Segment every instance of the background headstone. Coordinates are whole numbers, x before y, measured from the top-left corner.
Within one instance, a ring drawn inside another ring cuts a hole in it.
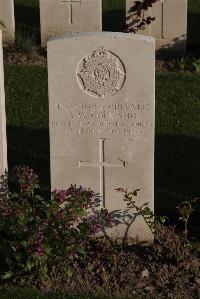
[[[158,53],[166,53],[164,54],[171,53],[183,54],[186,48],[187,28],[187,0],[159,0],[155,3],[145,12],[145,16],[155,17],[155,21],[152,22],[149,26],[147,25],[145,29],[138,32],[140,34],[148,35],[152,36],[156,38],[156,49]],[[134,20],[134,15],[132,18],[132,13],[130,10],[135,4],[136,0],[126,0],[126,7],[127,25],[131,28],[133,24]]]
[[[48,69],[50,124],[51,188],[58,189],[68,188],[72,184],[83,185],[99,192],[102,199],[102,205],[111,212],[118,211],[121,216],[125,213],[125,204],[122,200],[122,194],[118,194],[115,189],[121,187],[132,191],[137,188],[141,190],[137,199],[139,206],[148,202],[151,209],[153,209],[154,201],[154,88],[155,41],[153,38],[130,34],[120,33],[69,33],[65,37],[52,40],[48,42],[47,50],[48,54]],[[126,236],[129,243],[139,241],[152,240],[152,235],[141,217],[137,216],[132,225],[128,215],[123,218],[128,223],[118,225],[108,231],[109,236],[120,241]],[[115,218],[123,222],[122,218]]]
[[[6,131],[6,121],[5,106],[5,102],[4,83],[4,78],[3,63],[3,59],[2,40],[2,33],[0,30],[0,191],[1,193],[1,189],[2,175],[4,175],[6,170],[7,170],[7,150]]]
[[[3,21],[3,22],[6,27],[4,29],[3,27],[1,28],[3,32],[3,43],[9,43],[14,42],[15,36],[15,26],[14,7],[14,0],[0,0],[0,20]]]
[[[83,32],[102,31],[102,0],[40,0],[40,14],[41,36],[41,46],[46,47],[47,40],[52,36],[61,35],[67,32]]]

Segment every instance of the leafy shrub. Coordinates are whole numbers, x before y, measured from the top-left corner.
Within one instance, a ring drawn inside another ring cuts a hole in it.
[[[194,59],[193,64],[192,62],[194,70],[194,71],[198,73],[200,73],[200,59]]]
[[[97,209],[99,203],[99,199],[96,193],[90,189],[86,189],[81,186],[72,185],[66,190],[54,190],[51,194],[51,198],[46,199],[39,195],[40,188],[37,175],[27,166],[15,167],[12,173],[11,178],[13,182],[13,188],[17,191],[12,193],[0,192],[0,259],[1,269],[0,275],[3,280],[9,279],[18,284],[23,284],[27,285],[36,282],[43,285],[54,277],[59,277],[60,281],[64,281],[64,277],[71,277],[74,270],[80,269],[80,264],[84,268],[87,263],[90,259],[97,260],[98,267],[100,267],[98,257],[103,263],[114,262],[117,247],[109,247],[105,244],[94,240],[94,237],[99,236],[99,232],[104,230],[107,226],[111,226],[115,219],[111,219],[112,210],[110,214],[106,209]],[[188,240],[188,221],[193,210],[193,204],[198,199],[181,203],[178,207],[179,219],[184,223],[184,229],[183,233],[179,233],[174,226],[163,226],[167,217],[159,217],[155,215],[145,203],[141,207],[136,203],[136,199],[139,189],[129,192],[125,189],[119,188],[115,191],[122,192],[123,198],[129,212],[133,211],[134,216],[136,211],[138,215],[142,216],[155,238],[153,254],[163,260],[173,261],[173,263],[179,264],[189,256],[194,248],[194,244]]]
[[[66,190],[56,190],[51,193],[51,200],[43,199],[36,191],[39,187],[38,177],[29,167],[24,166],[15,168],[12,173],[12,179],[17,189],[17,193],[2,194],[0,198],[0,250],[1,262],[3,266],[1,276],[2,279],[7,279],[13,277],[18,281],[22,283],[21,277],[24,277],[26,281],[31,281],[36,278],[42,281],[48,276],[48,268],[67,259],[69,265],[76,259],[83,259],[86,254],[87,244],[92,236],[96,235],[101,229],[103,224],[110,220],[103,217],[108,214],[94,211],[97,206],[96,195],[91,189],[86,189],[81,186],[72,185]]]
[[[180,59],[175,59],[171,61],[170,65],[171,71],[179,71],[184,72],[182,71],[194,72],[199,73],[200,71],[200,59],[196,58],[192,56],[184,56]]]
[[[184,230],[177,230],[176,225],[171,225],[165,226],[164,224],[169,220],[168,217],[155,215],[148,206],[144,205],[140,206],[136,203],[135,198],[140,190],[137,189],[129,193],[127,189],[119,188],[115,190],[118,192],[122,192],[123,196],[123,199],[126,203],[128,211],[132,210],[136,211],[142,217],[152,233],[154,235],[156,248],[161,256],[166,260],[170,259],[178,264],[186,258],[190,256],[191,252],[194,248],[195,244],[189,240],[188,233],[188,222],[191,215],[194,210],[193,206],[200,198],[195,198],[189,201],[185,201],[180,203],[177,207],[178,213],[178,218],[184,225]]]

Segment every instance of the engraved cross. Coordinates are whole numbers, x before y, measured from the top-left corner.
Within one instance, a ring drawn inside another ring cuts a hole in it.
[[[105,207],[105,167],[115,167],[113,168],[123,167],[123,169],[126,165],[126,162],[120,160],[121,163],[116,164],[112,163],[105,162],[104,155],[104,143],[105,139],[104,138],[100,138],[99,141],[99,162],[96,163],[79,161],[79,167],[99,167],[100,188],[100,195],[102,199],[103,203],[103,207]]]
[[[59,3],[61,4],[68,5],[69,9],[69,24],[73,24],[73,12],[72,14],[73,8],[73,4],[77,3],[81,4],[81,0],[61,0]]]
[[[161,5],[160,15],[161,19],[160,30],[160,34],[159,32],[160,37],[157,39],[165,39],[164,28],[164,21],[165,3],[169,0],[158,0],[155,4],[155,8],[157,4],[160,3]],[[152,22],[149,27],[149,35],[153,34],[152,33]],[[150,16],[152,16],[152,8],[150,8]]]
[[[164,36],[164,3],[168,0],[159,0],[161,4],[161,39],[162,39],[166,38]]]

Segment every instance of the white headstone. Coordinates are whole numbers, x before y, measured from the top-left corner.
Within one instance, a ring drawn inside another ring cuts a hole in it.
[[[2,174],[3,176],[6,172],[7,168],[7,150],[6,131],[6,121],[5,106],[5,102],[4,83],[4,78],[3,63],[3,59],[2,40],[2,33],[0,30],[0,193],[1,191]]]
[[[3,43],[9,43],[14,42],[15,36],[15,26],[14,7],[14,0],[0,0],[0,20],[4,22],[5,28],[0,28],[3,32]]]
[[[102,0],[40,0],[40,14],[41,36],[41,46],[46,47],[47,41],[50,37],[63,34],[67,32],[83,32],[102,31]]]
[[[116,33],[69,33],[65,37],[52,40],[48,42],[48,67],[50,126],[51,183],[52,189],[60,189],[67,188],[72,184],[82,185],[91,188],[100,194],[103,206],[111,212],[118,210],[123,214],[126,206],[122,199],[122,194],[116,193],[115,189],[120,187],[131,190],[140,189],[137,201],[139,206],[148,202],[150,207],[153,211],[154,201],[154,87],[155,42],[153,38],[130,34]],[[137,216],[129,228],[130,220],[127,215],[124,219],[128,223],[115,226],[107,232],[110,237],[122,241],[127,231],[127,239],[129,243],[137,241],[152,241],[152,235],[141,217]]]
[[[167,49],[168,52],[175,52],[183,54],[186,48],[187,28],[187,0],[159,0],[151,6],[153,7],[144,12],[144,17],[150,16],[156,18],[151,24],[146,26],[145,30],[142,30],[137,33],[141,34],[148,35],[152,36],[156,38],[156,49],[160,52],[164,50],[165,54]],[[127,21],[127,25],[132,29],[135,18],[131,9],[135,5],[136,0],[126,0]]]

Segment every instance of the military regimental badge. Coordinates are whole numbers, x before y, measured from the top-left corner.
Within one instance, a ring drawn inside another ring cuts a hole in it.
[[[101,46],[99,49],[93,52],[91,56],[87,56],[82,59],[78,66],[77,71],[77,79],[80,86],[85,92],[94,97],[103,98],[108,97],[106,96],[111,96],[120,91],[120,90],[124,84],[126,75],[125,74],[125,69],[123,64],[119,58],[114,54],[106,50]]]

